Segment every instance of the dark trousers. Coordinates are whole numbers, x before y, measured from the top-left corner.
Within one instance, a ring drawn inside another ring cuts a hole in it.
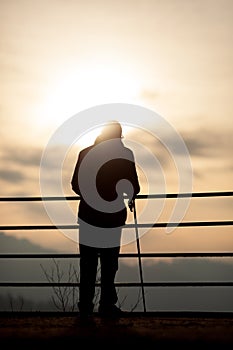
[[[115,304],[118,300],[114,282],[117,270],[118,270],[118,260],[120,248],[119,246],[115,247],[105,248],[98,248],[85,245],[79,243],[80,255],[80,277],[79,300],[79,307],[80,311],[92,312],[94,306],[93,302],[95,294],[95,287],[98,264],[98,260],[100,257],[101,279],[101,284],[100,307],[107,308]]]

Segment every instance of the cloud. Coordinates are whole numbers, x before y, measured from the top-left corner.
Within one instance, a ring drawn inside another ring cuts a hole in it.
[[[193,156],[200,156],[200,157],[204,156],[205,153],[208,153],[208,144],[205,143],[204,140],[201,140],[192,136],[186,136],[184,139],[186,145],[188,149],[190,154]]]
[[[46,249],[39,245],[31,242],[27,239],[23,238],[17,238],[13,236],[9,236],[2,232],[0,232],[0,252],[3,253],[52,253],[56,251],[51,251],[51,249]]]
[[[10,145],[5,146],[1,145],[1,153],[0,157],[2,166],[0,172],[0,182],[2,190],[2,195],[16,195],[27,192],[27,195],[31,195],[38,192],[39,175],[40,157],[41,159],[42,150],[37,147],[29,147],[18,145],[17,147],[9,146]]]
[[[25,146],[13,147],[7,146],[9,147],[4,147],[2,150],[2,155],[1,157],[3,162],[7,162],[15,165],[30,166],[39,166],[42,154],[42,150],[41,148],[31,147],[30,148]]]
[[[13,183],[17,183],[22,182],[25,178],[24,174],[20,171],[14,170],[0,170],[0,179],[7,182]]]
[[[226,158],[231,159],[231,155],[233,146],[233,140],[231,134],[232,134],[230,130],[209,130],[202,128],[200,129],[194,130],[191,132],[186,131],[181,133],[182,136],[186,145],[189,150],[191,156],[197,156],[202,158],[207,156],[216,159],[214,160]]]
[[[203,176],[208,174],[216,183],[217,179],[214,178],[213,170],[215,168],[220,177],[223,170],[225,178],[230,171],[231,161],[231,151],[233,147],[230,131],[224,133],[220,130],[209,130],[202,128],[190,131],[187,130],[179,131],[189,152],[194,174],[196,180],[203,181]],[[39,178],[41,159],[44,149],[41,147],[32,147],[23,145],[17,147],[9,146],[2,147],[1,154],[1,161],[3,166],[0,172],[0,180],[7,182],[13,186],[5,189],[6,195],[12,195],[26,191],[28,195],[39,193]],[[182,157],[182,152],[174,146],[171,155],[163,144],[156,136],[156,132],[154,132],[155,136],[144,130],[132,130],[132,133],[123,140],[127,147],[127,139],[132,140],[142,146],[135,149],[135,157],[138,164],[143,164],[143,170],[145,174],[153,174],[153,183],[159,185],[160,172],[156,165],[156,161],[160,166],[166,179],[168,191],[174,191],[177,181],[177,171],[174,164],[175,157]],[[62,169],[62,180],[65,193],[72,194],[70,187],[70,180],[76,160],[77,154],[73,149],[69,152],[67,157],[62,165],[59,164],[59,160],[60,148],[55,147],[49,151],[49,156],[44,164],[45,168],[45,174],[49,187],[52,191],[54,184],[54,178]],[[165,139],[172,144],[172,135],[166,134]],[[155,157],[155,162],[151,162],[152,157]],[[184,161],[184,172],[186,166]],[[207,161],[205,163],[201,162],[203,160]],[[152,126],[152,129],[156,126]]]
[[[35,186],[38,186],[39,174],[40,159],[42,152],[39,148],[35,148],[33,147],[29,149],[24,146],[13,147],[9,146],[2,147],[1,152],[1,160],[2,168],[0,171],[0,180],[2,188],[2,195],[13,195],[17,193],[23,193],[29,190],[33,193],[35,193]],[[10,184],[7,187],[6,184]]]

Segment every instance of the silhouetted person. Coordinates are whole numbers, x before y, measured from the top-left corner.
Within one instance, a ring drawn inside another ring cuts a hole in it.
[[[118,262],[121,240],[121,231],[126,222],[127,216],[127,206],[125,205],[124,194],[128,196],[128,206],[132,211],[132,202],[140,190],[135,164],[133,152],[122,143],[122,129],[120,123],[113,121],[104,126],[101,133],[97,138],[94,144],[82,150],[79,154],[72,178],[71,183],[73,191],[80,196],[80,200],[78,212],[79,234],[80,268],[79,310],[81,316],[91,315],[94,307],[93,301],[95,293],[95,286],[98,263],[98,257],[100,257],[101,273],[101,292],[98,312],[102,315],[116,316],[122,312],[116,305],[118,299],[114,282],[116,273],[118,269]]]

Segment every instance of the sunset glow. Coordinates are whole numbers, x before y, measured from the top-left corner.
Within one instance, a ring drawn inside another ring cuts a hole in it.
[[[95,105],[116,102],[131,102],[138,100],[140,92],[140,83],[137,78],[128,74],[126,67],[110,66],[102,64],[94,66],[90,64],[90,66],[86,65],[82,66],[78,71],[74,67],[67,72],[64,76],[59,77],[55,77],[54,82],[48,88],[46,95],[38,112],[39,117],[38,122],[45,126],[50,126],[55,123],[58,124],[77,113],[77,112]]]
[[[125,146],[135,143],[135,157],[141,181],[141,194],[145,195],[152,188],[155,195],[161,191],[174,194],[192,178],[192,190],[187,192],[232,192],[233,106],[233,20],[233,0],[127,0],[123,1],[109,0],[50,1],[44,0],[2,0],[0,4],[1,24],[0,103],[0,140],[1,152],[0,185],[2,197],[41,197],[41,163],[46,149],[51,150],[50,157],[46,157],[44,179],[48,189],[48,195],[58,196],[54,179],[58,174],[63,196],[68,197],[76,196],[71,186],[71,178],[80,150],[93,144],[109,114],[109,120],[115,120],[116,104],[136,105],[160,116],[165,122],[165,127],[155,119],[151,122],[139,114],[140,127],[130,121],[129,109],[121,118]],[[53,225],[41,201],[1,201],[1,225],[2,225],[0,246],[3,253],[34,252],[70,253],[77,252],[77,244],[58,231],[32,232],[28,229],[6,230],[6,226]],[[141,239],[142,253],[159,252],[200,252],[233,251],[232,225],[185,227],[181,225],[170,235],[166,235],[164,227],[154,228]],[[190,204],[182,220],[191,222],[232,220],[233,196],[196,198],[191,196]],[[156,198],[151,200],[152,207],[145,215],[147,222],[168,222],[176,200],[166,197],[157,221],[154,214],[160,207],[161,202]],[[210,268],[210,260],[199,259],[196,270],[218,280],[224,280],[224,272],[220,274],[220,267],[226,271],[232,262],[232,257],[213,262],[217,270]],[[181,258],[179,263],[184,274],[171,270],[168,275],[172,279],[182,280],[190,277],[194,262],[185,263]],[[114,104],[114,112],[102,116],[95,112],[95,117],[84,118],[82,113],[105,104]],[[167,280],[163,274],[157,275],[160,266],[167,268],[167,260],[147,258],[144,267],[154,264],[157,281]],[[50,200],[49,204],[54,211],[59,210],[59,224],[66,224],[69,220],[62,209],[61,202]],[[180,137],[187,151],[186,159],[174,140],[174,133]],[[69,202],[73,212],[77,214],[78,203],[75,198]],[[137,202],[139,214],[144,211],[145,197]],[[123,252],[135,252],[135,245],[126,245]],[[226,310],[233,309],[232,297],[226,300]],[[163,136],[172,151],[168,150],[159,136]],[[9,270],[9,275],[1,268],[6,281],[14,269]],[[181,165],[184,175],[181,179],[177,164]],[[187,157],[192,171],[187,172]],[[129,221],[133,223],[132,213],[129,209]],[[55,143],[50,142],[54,135],[58,135]],[[154,305],[160,309],[159,297]],[[74,119],[76,124],[65,128]],[[25,271],[21,281],[27,280]],[[29,246],[24,252],[20,247]],[[123,259],[126,267],[129,259]],[[172,257],[171,268],[175,265]],[[219,276],[214,276],[215,271],[219,272]],[[130,231],[135,239],[135,232]],[[193,278],[199,280],[198,274]]]

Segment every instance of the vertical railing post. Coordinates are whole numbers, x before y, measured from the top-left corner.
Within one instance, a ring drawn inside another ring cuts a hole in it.
[[[144,312],[146,312],[146,305],[145,301],[144,284],[143,279],[142,266],[141,259],[140,242],[138,230],[137,217],[136,208],[135,199],[132,204],[133,204],[132,208],[133,208],[134,219],[135,225],[136,239],[137,249],[139,265],[140,278],[141,286],[142,293],[143,307]]]

